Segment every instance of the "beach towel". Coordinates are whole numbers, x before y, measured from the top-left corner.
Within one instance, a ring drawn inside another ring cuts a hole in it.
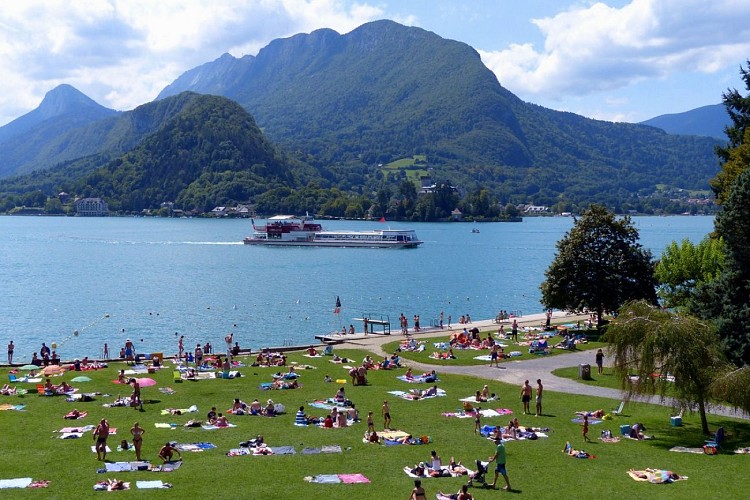
[[[314,483],[325,484],[361,484],[370,483],[370,480],[362,474],[356,473],[358,474],[321,474],[314,476],[309,476],[304,478],[305,481]]]
[[[416,400],[429,399],[437,397],[442,397],[446,396],[445,390],[437,388],[437,393],[433,395],[423,396],[418,396],[412,392],[398,391],[388,391],[389,394],[392,394],[400,398],[413,401]]]
[[[168,395],[172,395],[176,393],[176,392],[173,388],[169,387],[162,387],[158,390],[162,393]]]
[[[227,428],[232,428],[237,427],[236,424],[229,423],[225,426],[218,426],[211,424],[205,424],[201,425],[201,428],[205,430],[213,430]]]
[[[170,408],[161,410],[161,415],[176,415],[188,413],[195,413],[199,411],[197,405],[193,405],[188,408],[182,409],[176,409]]]
[[[338,445],[323,445],[321,449],[322,454],[323,453],[342,453],[342,448]]]
[[[644,470],[631,470],[626,473],[635,481],[649,482],[653,484],[664,484],[671,483],[677,480],[687,480],[688,476],[681,476],[676,478],[668,471],[660,469],[654,469],[648,468]]]
[[[182,452],[201,452],[208,449],[213,449],[217,447],[214,444],[206,442],[199,442],[197,443],[190,443],[176,444],[175,448]]]
[[[14,410],[18,411],[22,411],[25,407],[25,405],[15,405],[7,404],[8,403],[0,405],[0,411]]]
[[[440,380],[437,378],[427,377],[417,376],[419,377],[408,378],[404,375],[395,377],[398,379],[405,382],[412,383],[434,383]]]
[[[154,481],[136,481],[136,488],[141,489],[155,489],[170,488],[173,486],[169,483],[165,483],[159,480]]]
[[[441,475],[435,476],[430,475],[430,473],[433,469],[427,468],[424,476],[418,476],[412,473],[412,468],[407,466],[403,468],[404,472],[411,478],[425,479],[430,478],[453,477],[460,477],[466,475],[472,476],[474,472],[466,468],[466,472],[454,472],[448,465],[444,465],[440,467]]]
[[[342,483],[349,484],[355,484],[370,483],[370,480],[362,474],[356,473],[358,474],[339,474],[338,476]]]
[[[393,440],[409,436],[409,434],[403,431],[399,430],[391,430],[387,431],[383,431],[378,434],[384,439],[389,439]]]
[[[230,451],[226,453],[226,456],[239,456],[252,454],[252,450],[248,448],[234,448],[229,450]]]
[[[597,419],[591,419],[591,417],[588,421],[589,426],[590,425],[595,425],[600,424],[604,421],[603,420]],[[583,419],[582,417],[578,417],[573,419],[572,418],[571,422],[581,424],[583,423]]]
[[[304,480],[309,482],[323,484],[337,484],[342,482],[338,475],[332,474],[319,474],[321,475],[311,476],[305,477]]]
[[[97,453],[96,446],[94,445],[91,446],[91,451],[95,453]],[[106,446],[106,452],[109,453],[112,451],[109,446]]]
[[[291,455],[296,454],[295,448],[292,446],[280,446],[276,447],[271,447],[273,454],[278,455]]]
[[[676,446],[669,449],[669,451],[675,452],[686,453],[703,454],[705,453],[704,448],[701,447],[697,448],[691,448],[679,446]]]
[[[128,452],[132,452],[136,451],[132,443],[128,443],[126,442],[127,447],[126,448],[122,448],[122,444],[118,445],[116,449],[116,451],[120,452],[124,451]]]
[[[156,423],[154,424],[156,428],[168,428],[175,429],[177,426],[177,424],[171,423]]]
[[[470,396],[459,399],[460,402],[468,402],[474,404],[480,405],[484,403],[494,401],[498,399],[497,396],[491,396],[485,401],[476,401],[476,397],[473,395],[471,396]]]
[[[15,488],[25,488],[32,484],[33,478],[15,478],[13,479],[0,479],[0,489]]]
[[[59,439],[75,439],[82,438],[84,434],[81,432],[65,432],[67,433],[62,433],[59,437]]]
[[[83,433],[92,431],[94,429],[94,425],[85,425],[87,426],[77,427],[65,427],[56,432],[63,433]]]
[[[93,489],[97,491],[107,491],[126,490],[130,489],[130,482],[124,482],[120,483],[116,480],[111,479],[107,480],[98,482],[94,485]],[[118,484],[121,484],[121,486],[117,487]]]

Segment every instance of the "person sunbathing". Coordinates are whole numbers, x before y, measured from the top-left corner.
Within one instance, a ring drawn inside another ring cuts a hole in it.
[[[311,345],[307,350],[307,354],[310,356],[317,356],[318,354],[317,350]]]
[[[436,385],[435,385],[425,391],[422,395],[422,397],[426,397],[437,396],[438,392],[438,389]]]
[[[582,411],[576,412],[576,414],[582,416],[586,416],[590,418],[599,418],[603,417],[605,413],[603,409],[602,409],[597,410],[592,412],[588,411]]]
[[[380,439],[378,435],[375,431],[371,431],[373,432],[366,433],[365,437],[369,443],[379,443],[379,439]]]
[[[426,464],[423,462],[418,463],[414,468],[410,469],[410,473],[413,475],[417,477],[427,477]]]
[[[412,380],[414,377],[411,368],[407,368],[407,370],[404,376],[407,380]]]
[[[4,386],[0,390],[0,394],[5,395],[12,395],[16,394],[17,389],[14,387],[12,387],[8,384],[4,384]]]
[[[348,427],[347,426],[347,419],[346,414],[344,411],[340,411],[337,415],[336,422],[336,426],[340,428]]]
[[[478,389],[475,394],[475,402],[487,402],[487,397],[483,395],[482,394]]]
[[[221,413],[219,413],[217,417],[216,422],[214,425],[218,427],[228,427],[229,423],[226,417]]]
[[[330,414],[328,416],[327,414],[323,422],[323,427],[326,428],[333,428],[333,420]]]

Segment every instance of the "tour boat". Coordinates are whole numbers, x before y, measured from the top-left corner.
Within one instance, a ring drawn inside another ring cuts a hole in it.
[[[418,238],[414,230],[386,229],[363,231],[338,230],[332,231],[323,230],[322,225],[312,222],[311,216],[299,217],[287,215],[278,215],[267,219],[266,224],[257,226],[253,220],[253,234],[243,240],[245,244],[256,245],[302,246],[345,247],[381,248],[414,248],[423,243]]]

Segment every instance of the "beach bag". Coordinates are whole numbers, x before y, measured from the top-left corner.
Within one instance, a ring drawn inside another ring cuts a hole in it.
[[[713,444],[707,444],[703,446],[704,452],[704,453],[708,455],[716,455],[718,452],[717,446]]]

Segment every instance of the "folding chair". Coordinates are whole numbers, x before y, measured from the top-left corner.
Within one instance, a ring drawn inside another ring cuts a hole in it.
[[[616,409],[611,410],[611,413],[615,415],[622,415],[623,409],[624,409],[625,401],[623,401],[625,400],[621,401],[619,407]]]
[[[718,448],[716,449],[721,449],[721,442],[723,442],[725,437],[725,430],[723,427],[719,427],[716,431],[713,439],[706,440],[706,446],[713,447]]]

